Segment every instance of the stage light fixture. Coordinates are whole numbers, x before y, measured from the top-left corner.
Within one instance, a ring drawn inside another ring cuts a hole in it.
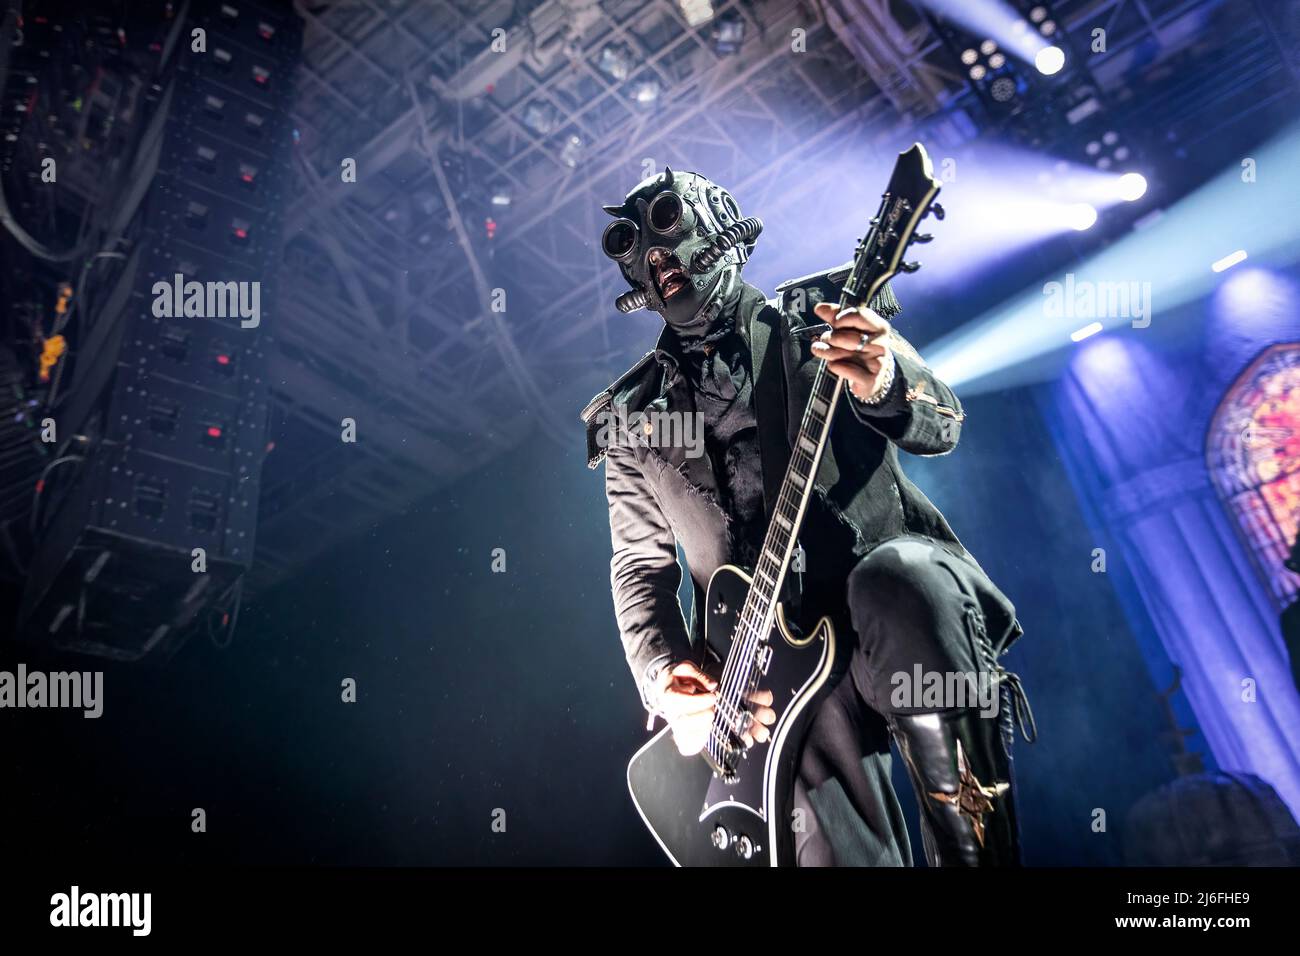
[[[712,20],[715,14],[712,3],[708,0],[678,0],[678,6],[688,25],[692,27],[699,26]]]
[[[597,63],[599,69],[613,80],[621,82],[627,79],[630,73],[632,65],[632,53],[625,44],[608,44],[602,50]]]
[[[1146,193],[1148,186],[1147,180],[1142,174],[1130,172],[1123,175],[1119,178],[1117,185],[1118,196],[1123,200],[1130,202],[1135,201],[1140,198]]]
[[[729,55],[738,52],[743,43],[745,34],[745,22],[740,16],[730,14],[721,18],[715,23],[713,31],[713,44],[715,52],[721,55]]]
[[[1000,76],[991,83],[989,90],[990,95],[994,101],[1005,104],[1014,99],[1018,92],[1016,82],[1009,76]]]
[[[634,85],[632,92],[633,100],[642,107],[653,105],[657,100],[661,91],[660,85],[657,80],[649,79],[640,82]]]
[[[1041,74],[1050,76],[1056,74],[1064,67],[1065,54],[1058,46],[1046,46],[1035,55],[1035,66]]]
[[[526,106],[523,117],[523,124],[538,135],[547,135],[554,127],[556,120],[556,111],[551,105],[540,101],[533,101]]]
[[[1098,216],[1097,210],[1092,205],[1085,203],[1079,203],[1070,206],[1066,212],[1069,226],[1077,231],[1085,231],[1096,223]]]
[[[1100,321],[1095,321],[1073,332],[1070,337],[1072,341],[1078,343],[1102,331],[1104,327]]]
[[[567,166],[571,168],[576,168],[582,152],[583,142],[581,138],[575,134],[571,134],[567,138],[560,154],[560,160]]]
[[[1213,272],[1218,273],[1225,271],[1234,266],[1247,259],[1247,252],[1243,249],[1239,249],[1221,258],[1213,263],[1211,267]]]

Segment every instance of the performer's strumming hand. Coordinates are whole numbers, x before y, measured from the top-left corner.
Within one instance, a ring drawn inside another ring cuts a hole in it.
[[[855,398],[867,402],[879,400],[893,381],[894,357],[888,341],[891,328],[889,322],[866,306],[846,310],[837,316],[835,303],[823,302],[816,305],[814,311],[817,317],[831,325],[833,330],[825,332],[811,346],[815,355],[827,361],[829,371],[843,379]]]
[[[686,661],[661,671],[653,696],[655,706],[668,722],[678,749],[684,756],[699,753],[706,746],[713,723],[717,697],[717,682],[691,662]],[[760,690],[750,696],[752,723],[740,736],[747,747],[768,740],[770,735],[768,728],[775,720],[775,712],[772,708],[773,696],[770,690]]]

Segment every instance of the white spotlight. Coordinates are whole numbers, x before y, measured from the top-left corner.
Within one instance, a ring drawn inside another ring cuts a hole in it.
[[[1095,321],[1071,333],[1071,340],[1077,343],[1103,330],[1102,322]]]
[[[1091,205],[1084,203],[1070,205],[1066,211],[1066,220],[1070,227],[1078,231],[1083,231],[1094,225],[1098,217],[1097,210]]]
[[[1247,254],[1245,250],[1238,250],[1214,262],[1211,267],[1213,272],[1217,273],[1222,272],[1247,259]]]
[[[1065,61],[1064,52],[1058,46],[1048,46],[1039,50],[1035,56],[1035,65],[1039,72],[1045,75],[1053,75],[1063,68]]]
[[[1140,198],[1145,194],[1148,185],[1144,176],[1139,173],[1127,173],[1119,177],[1117,184],[1117,193],[1120,199],[1131,202]]]

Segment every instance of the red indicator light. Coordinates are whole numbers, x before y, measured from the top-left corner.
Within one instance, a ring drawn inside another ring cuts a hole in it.
[[[222,434],[222,428],[215,426],[210,426],[207,430],[207,436],[214,438],[220,438]]]
[[[224,354],[220,354],[216,356],[216,360],[219,365],[230,365],[230,357]]]
[[[234,230],[235,237],[242,239],[247,238],[248,233],[246,229],[238,228]]]

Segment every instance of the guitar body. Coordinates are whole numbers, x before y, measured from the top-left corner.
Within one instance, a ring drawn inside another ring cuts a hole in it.
[[[669,857],[677,866],[794,866],[792,815],[793,785],[801,746],[809,723],[827,686],[834,657],[834,629],[825,617],[804,637],[792,630],[778,604],[775,624],[766,643],[763,687],[773,692],[776,717],[768,742],[754,744],[739,763],[736,782],[724,783],[702,756],[681,756],[668,728],[663,729],[632,757],[627,772],[630,793],[642,818]],[[712,575],[706,595],[705,638],[711,654],[725,661],[753,579],[738,568],[723,566]]]

